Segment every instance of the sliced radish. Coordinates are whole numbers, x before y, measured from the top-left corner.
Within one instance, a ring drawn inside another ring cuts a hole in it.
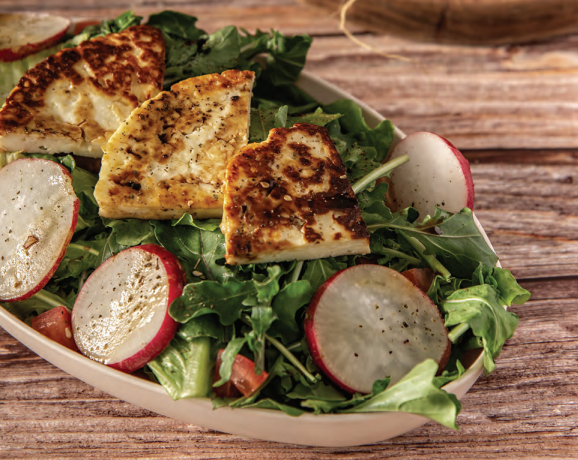
[[[47,48],[56,44],[63,38],[70,24],[70,20],[66,18],[44,14],[0,14],[0,62],[8,62],[18,60]]]
[[[395,194],[394,206],[398,209],[404,209],[411,206],[418,210],[422,219],[427,215],[434,215],[436,206],[451,212],[458,212],[465,207],[473,209],[474,203],[474,186],[469,163],[454,145],[445,139],[435,134],[427,132],[418,132],[409,135],[396,146],[391,155],[390,160],[407,154],[411,161],[395,169],[391,174],[391,180]]]
[[[74,339],[81,353],[88,357],[124,372],[131,372],[143,366],[160,354],[172,339],[177,329],[177,323],[169,316],[168,309],[172,301],[181,295],[185,281],[184,273],[177,257],[159,246],[148,244],[127,249],[110,258],[95,270],[85,283],[78,296],[73,309],[72,320]]]
[[[323,284],[315,294],[308,308],[304,324],[306,337],[313,359],[329,378],[346,391],[353,392],[370,393],[375,380],[391,377],[393,383],[397,382],[416,365],[429,358],[434,359],[442,370],[449,360],[450,344],[441,314],[435,304],[419,289],[397,271],[378,265],[365,264],[348,268],[337,273]]]
[[[44,159],[27,158],[16,160],[0,169],[0,301],[12,302],[27,299],[44,287],[55,272],[65,253],[76,227],[80,202],[74,192],[70,172],[60,164]]]

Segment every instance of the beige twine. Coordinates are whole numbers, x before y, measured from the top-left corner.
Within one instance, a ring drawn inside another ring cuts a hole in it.
[[[392,54],[384,53],[372,46],[360,40],[356,37],[347,29],[346,22],[346,18],[348,9],[355,4],[357,0],[348,0],[342,7],[340,11],[340,28],[343,33],[352,41],[363,48],[390,59],[395,59],[407,62],[416,62],[411,59],[397,54]]]

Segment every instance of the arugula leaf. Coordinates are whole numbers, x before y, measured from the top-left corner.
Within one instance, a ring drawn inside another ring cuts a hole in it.
[[[321,381],[311,385],[306,385],[300,382],[295,387],[292,391],[286,394],[287,398],[305,400],[312,400],[332,402],[336,402],[340,403],[346,401],[347,399],[343,394],[332,385],[328,385]]]
[[[225,244],[224,237],[218,228],[213,231],[206,231],[191,225],[173,225],[166,221],[150,221],[154,228],[154,234],[159,243],[170,252],[186,262],[187,276],[191,275],[193,271],[201,273],[200,278],[215,281],[223,281],[233,276],[234,272],[225,266],[217,264],[218,260],[223,259],[225,254]],[[186,218],[181,218],[177,223],[184,222]]]
[[[306,269],[302,277],[303,280],[308,280],[312,288],[315,291],[328,279],[340,270],[348,267],[346,263],[339,262],[334,258],[328,258],[324,259],[317,259],[306,262]]]
[[[455,276],[461,278],[471,278],[480,263],[486,266],[494,266],[498,259],[494,252],[487,244],[474,222],[472,211],[466,207],[459,213],[453,214],[437,208],[435,215],[425,219],[422,223],[411,222],[411,216],[409,212],[412,208],[394,214],[390,220],[385,218],[380,222],[368,225],[368,230],[373,231],[384,229],[392,230],[405,236],[415,238],[426,247],[426,254],[433,255]]]
[[[300,329],[295,319],[295,314],[300,308],[309,303],[315,292],[308,280],[300,280],[286,285],[273,300],[272,304],[272,308],[278,320],[273,323],[270,328],[268,334],[273,337],[280,338],[284,344],[288,344],[299,339],[301,334]]]
[[[223,336],[222,328],[216,315],[209,315],[211,314],[192,318],[186,323],[180,326],[176,335],[188,341],[200,337],[210,337],[215,339],[219,339]]]
[[[339,121],[340,126],[344,129],[347,134],[351,134],[356,140],[359,146],[374,148],[376,152],[375,159],[376,163],[381,163],[386,157],[393,138],[394,128],[392,123],[388,120],[381,121],[375,129],[370,129],[364,120],[361,109],[353,100],[343,99],[328,105],[324,106],[324,112],[331,114],[341,114],[342,116]]]
[[[320,126],[324,126],[341,116],[338,114],[327,114],[319,107],[312,113],[307,113],[303,115],[293,116],[289,115],[289,107],[285,105],[280,107],[274,106],[267,108],[251,108],[251,121],[249,131],[249,138],[250,142],[262,142],[266,140],[271,129],[278,127],[291,127],[297,123],[307,123]]]
[[[198,337],[185,340],[176,335],[163,352],[147,364],[169,395],[175,400],[192,397],[205,397],[209,395],[211,390],[212,372],[213,363],[210,355],[211,347],[211,339],[207,337]]]
[[[292,416],[300,416],[305,412],[301,409],[284,404],[281,403],[270,398],[260,399],[259,401],[249,404],[242,406],[245,408],[256,408],[277,410],[281,410],[286,414]]]
[[[142,17],[136,15],[131,11],[127,11],[114,19],[104,20],[99,24],[86,27],[82,33],[87,34],[89,38],[107,35],[107,34],[120,32],[134,25],[140,25]]]
[[[278,265],[274,265],[272,266],[267,266],[268,277],[264,277],[264,275],[253,274],[253,282],[255,286],[256,296],[253,298],[249,298],[244,301],[244,305],[250,306],[257,305],[269,305],[272,299],[276,296],[279,291],[279,277],[286,272]]]
[[[201,36],[206,34],[206,32],[196,27],[197,18],[189,15],[174,11],[167,10],[150,15],[147,24],[161,29],[164,33],[169,35],[169,36],[192,41],[198,40]],[[167,45],[167,52],[171,52],[175,46]]]
[[[497,282],[497,289],[499,290],[501,298],[507,306],[511,306],[512,303],[520,305],[523,304],[530,299],[531,293],[519,285],[514,277],[509,270],[503,269],[495,266],[491,274]]]
[[[385,411],[397,411],[411,413],[427,417],[450,428],[457,429],[456,418],[462,406],[456,396],[439,388],[433,383],[439,365],[434,361],[429,359],[414,367],[407,375],[394,385],[389,386],[377,393],[373,393],[371,398],[352,408],[340,411],[346,413],[351,413]]]
[[[494,357],[498,357],[506,340],[512,337],[518,322],[518,315],[503,309],[500,297],[500,292],[492,286],[484,284],[455,291],[441,303],[441,309],[446,314],[445,321],[446,328],[467,322],[475,336],[482,339],[484,350],[484,367],[487,375],[495,369]]]
[[[156,243],[156,240],[154,236],[154,227],[148,221],[137,219],[130,219],[116,220],[103,218],[104,225],[113,229],[117,244],[129,247],[149,242]]]
[[[221,356],[221,365],[219,369],[220,380],[214,383],[212,387],[217,387],[222,385],[229,381],[231,377],[232,369],[233,363],[234,365],[235,358],[245,344],[247,340],[245,337],[239,337],[231,340],[227,345]]]
[[[105,244],[105,240],[81,241],[77,241],[69,244],[66,253],[54,275],[56,281],[61,279],[73,277],[78,278],[84,271],[97,268],[100,264],[99,256]]]
[[[103,245],[98,256],[98,265],[100,265],[106,261],[109,258],[125,249],[129,247],[120,244],[117,242],[115,234],[112,232],[105,237]]]
[[[66,300],[55,294],[43,289],[30,298],[22,301],[9,303],[0,303],[0,305],[13,315],[25,322],[29,324],[32,318],[58,306],[64,306],[70,309],[71,305]]]
[[[193,218],[190,214],[186,213],[178,220],[172,222],[172,226],[190,226],[195,227],[199,229],[212,232],[220,228],[221,219],[217,219],[193,220]]]
[[[252,280],[244,281],[232,277],[226,279],[223,284],[215,281],[203,281],[186,285],[181,296],[174,300],[169,309],[169,314],[177,321],[184,323],[195,317],[210,313],[218,314],[222,325],[230,325],[240,318],[243,309],[248,308],[242,304],[249,295],[255,295],[256,289]]]
[[[305,64],[307,54],[312,42],[312,38],[307,35],[300,35],[289,37],[285,36],[279,32],[273,31],[269,39],[266,44],[268,54],[266,60],[266,67],[263,71],[261,77],[265,84],[276,86],[286,85],[294,83],[299,76],[301,71]]]

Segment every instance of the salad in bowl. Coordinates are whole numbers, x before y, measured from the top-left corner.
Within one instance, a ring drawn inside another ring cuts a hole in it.
[[[4,243],[0,251],[0,324],[26,345],[66,371],[110,393],[163,414],[219,430],[277,441],[336,446],[367,443],[398,435],[430,419],[455,429],[460,400],[482,371],[491,372],[505,341],[513,335],[518,318],[504,308],[530,298],[507,269],[503,269],[474,213],[474,186],[467,161],[450,142],[432,133],[414,133],[406,137],[387,120],[343,92],[302,71],[311,40],[307,35],[288,37],[274,31],[251,34],[231,26],[209,35],[197,28],[193,17],[168,11],[149,16],[146,24],[131,12],[88,28],[43,52],[44,62],[35,55],[0,65],[0,71],[16,75],[0,115],[0,234]],[[36,77],[75,58],[93,68],[89,56],[121,46],[127,56],[116,54],[114,78],[123,73],[132,83],[99,108],[91,81],[107,87],[106,73],[63,79],[51,72],[52,85],[67,84],[62,94],[94,95],[81,123],[51,112],[58,100],[30,103],[27,88],[41,80]],[[185,154],[188,171],[185,175],[175,166]],[[62,147],[62,131],[67,133],[67,148]],[[12,117],[16,107],[27,116]],[[210,178],[199,186],[202,173]]]

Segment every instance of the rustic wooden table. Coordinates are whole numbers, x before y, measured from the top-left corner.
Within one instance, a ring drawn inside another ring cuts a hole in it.
[[[420,130],[434,131],[452,140],[470,160],[476,186],[476,212],[503,263],[533,295],[525,306],[511,309],[520,316],[519,328],[497,361],[498,369],[488,378],[480,378],[463,400],[463,409],[458,419],[460,430],[456,432],[433,423],[400,437],[374,445],[335,449],[276,444],[224,434],[175,421],[116,399],[77,380],[35,355],[5,332],[0,329],[0,458],[315,458],[406,458],[433,459],[462,458],[578,458],[578,186],[578,35],[524,45],[475,48],[418,43],[367,33],[361,26],[349,25],[357,37],[386,53],[397,53],[412,58],[412,62],[389,60],[358,47],[339,32],[338,16],[291,0],[213,0],[167,0],[163,1],[97,0],[0,0],[0,12],[39,10],[75,17],[99,18],[114,16],[130,8],[143,15],[169,7],[199,16],[199,26],[211,32],[231,23],[251,30],[275,28],[287,33],[307,33],[315,37],[306,69],[366,101],[408,133]]]

